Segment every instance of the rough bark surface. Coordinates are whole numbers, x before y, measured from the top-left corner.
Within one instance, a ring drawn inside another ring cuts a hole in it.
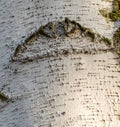
[[[0,74],[0,127],[120,127],[120,61],[118,55],[113,50],[112,43],[110,48],[106,43],[106,39],[102,37],[103,35],[111,38],[113,33],[117,27],[111,22],[107,23],[105,19],[99,14],[99,9],[105,6],[111,7],[111,2],[106,2],[99,0],[26,0],[1,0],[0,3]],[[81,23],[85,27],[80,26]],[[94,31],[93,33],[90,29]]]

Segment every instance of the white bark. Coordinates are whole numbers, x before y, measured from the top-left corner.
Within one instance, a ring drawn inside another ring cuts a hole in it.
[[[82,36],[84,35],[74,33],[72,37],[61,36],[63,37],[52,38],[40,36],[37,40],[33,40],[32,44],[27,46],[24,53],[21,53],[17,58],[21,60],[26,57],[33,58],[47,54],[53,54],[51,58],[46,56],[41,59],[34,60],[30,62],[22,63],[18,61],[11,62],[11,57],[14,53],[17,45],[22,43],[28,36],[42,25],[44,25],[51,21],[56,21],[54,22],[63,21],[65,17],[74,20],[100,34],[111,38],[116,28],[113,23],[109,22],[109,24],[99,13],[99,9],[107,6],[111,9],[111,2],[106,2],[99,0],[8,0],[0,0],[0,91],[5,94],[6,98],[8,97],[8,100],[4,98],[4,102],[0,99],[0,127],[120,127],[120,85],[119,60],[117,55],[108,50],[109,48],[103,43],[95,43],[88,37]],[[69,54],[60,53],[64,50],[69,50]],[[76,49],[74,53],[71,48]]]

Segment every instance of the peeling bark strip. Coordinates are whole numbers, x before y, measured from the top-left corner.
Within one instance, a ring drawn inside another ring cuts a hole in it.
[[[58,38],[56,37],[61,38],[65,36],[72,38],[79,37],[77,38],[81,37],[84,38],[88,37],[94,43],[103,42],[109,46],[111,48],[108,50],[113,50],[114,48],[115,47],[111,47],[112,41],[107,38],[103,37],[102,37],[98,34],[94,33],[93,31],[89,29],[84,27],[78,23],[74,21],[72,21],[68,18],[65,18],[65,20],[61,22],[50,22],[44,26],[41,26],[40,28],[27,38],[25,39],[24,43],[20,45],[20,43],[16,48],[12,58],[13,61],[23,61],[21,62],[33,61],[33,59],[41,59],[46,57],[55,56],[51,54],[56,54],[56,51],[54,51],[50,53],[41,55],[34,58],[31,58],[27,57],[23,59],[17,58],[20,54],[22,54],[26,49],[27,51],[27,46],[31,45],[34,41],[43,36],[40,35],[42,35],[51,39]],[[68,55],[70,51],[63,49],[65,50],[59,52],[63,52],[59,54],[65,55],[67,53]],[[77,53],[82,51],[77,51],[73,49],[74,51],[73,53],[77,52]],[[84,52],[82,53],[86,53],[88,52]],[[59,53],[58,51],[57,54]],[[89,51],[88,53],[90,53]],[[68,52],[65,52],[66,51]]]

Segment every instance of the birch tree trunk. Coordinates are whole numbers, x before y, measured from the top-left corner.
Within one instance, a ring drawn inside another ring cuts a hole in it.
[[[0,127],[120,127],[120,71],[118,55],[114,52],[112,52],[112,48],[106,44],[106,39],[109,42],[105,37],[107,37],[111,39],[114,32],[118,26],[116,26],[111,22],[107,22],[99,13],[99,9],[106,7],[110,9],[112,8],[112,2],[107,2],[99,0],[0,0]]]

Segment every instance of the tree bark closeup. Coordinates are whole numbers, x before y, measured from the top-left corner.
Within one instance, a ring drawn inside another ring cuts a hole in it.
[[[119,22],[115,23],[106,20],[99,12],[99,10],[106,7],[110,9],[112,8],[112,1],[96,0],[8,0],[0,0],[0,127],[120,127],[120,57],[116,52],[112,38],[114,33],[119,26]]]

